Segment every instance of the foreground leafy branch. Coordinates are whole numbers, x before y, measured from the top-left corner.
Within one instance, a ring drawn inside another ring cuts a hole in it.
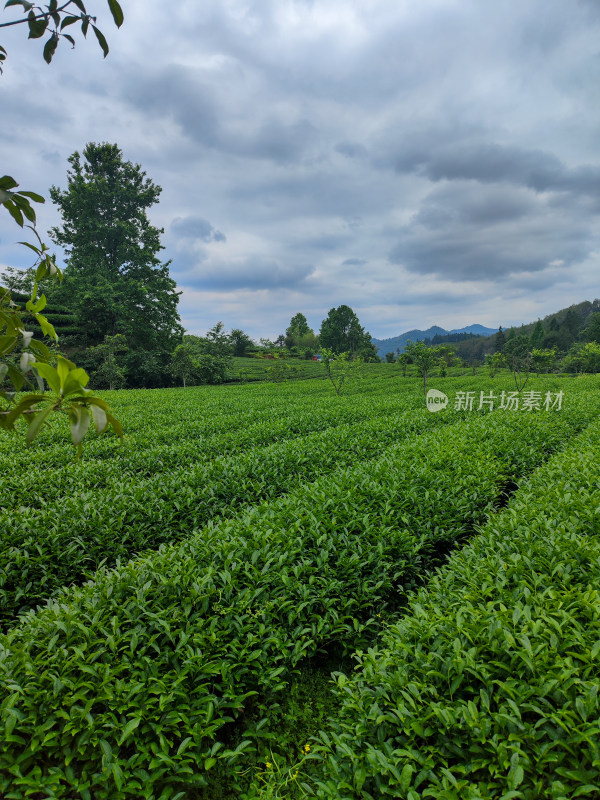
[[[12,21],[0,23],[0,28],[5,28],[23,24],[27,24],[29,31],[28,39],[36,39],[41,38],[47,33],[51,33],[44,45],[43,56],[45,61],[49,64],[54,56],[60,39],[64,38],[74,47],[76,43],[72,35],[63,32],[65,28],[81,22],[81,29],[83,36],[87,36],[90,25],[102,50],[105,58],[109,51],[108,44],[103,34],[95,25],[96,17],[88,14],[85,6],[82,0],[69,0],[59,6],[58,0],[52,0],[44,7],[35,5],[27,0],[6,0],[5,9],[11,7],[21,7],[25,16]],[[110,12],[117,27],[122,25],[124,18],[123,12],[117,0],[107,0]],[[6,49],[0,45],[0,73],[7,54]]]
[[[27,317],[36,320],[44,335],[55,341],[59,340],[55,329],[42,313],[46,305],[46,296],[39,293],[40,282],[49,278],[62,279],[62,275],[47,247],[41,240],[35,227],[36,213],[29,200],[44,202],[43,198],[32,192],[14,192],[18,185],[9,175],[0,178],[0,204],[4,205],[20,227],[24,227],[24,219],[30,220],[34,225],[27,225],[34,233],[38,243],[20,242],[36,254],[33,288],[24,310],[13,301],[10,290],[0,286],[0,428],[11,431],[19,419],[25,419],[28,424],[27,443],[31,443],[52,413],[61,412],[68,414],[72,441],[81,455],[82,442],[93,416],[96,429],[102,433],[110,424],[122,440],[123,435],[121,425],[112,415],[106,401],[94,396],[86,388],[89,378],[86,372],[62,356],[58,356],[56,368],[50,364],[52,353],[44,342],[34,338],[33,331],[27,331]],[[33,387],[38,390],[17,399],[17,393]],[[48,382],[54,396],[44,393],[44,379]]]

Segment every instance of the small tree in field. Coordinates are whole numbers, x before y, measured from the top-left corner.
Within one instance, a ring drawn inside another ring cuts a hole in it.
[[[488,354],[485,359],[485,363],[488,368],[489,374],[492,379],[495,376],[496,372],[503,367],[506,367],[506,361],[502,353],[497,351],[492,354]]]
[[[518,336],[509,337],[504,348],[503,353],[509,368],[512,371],[516,389],[519,393],[524,387],[528,381],[530,375],[531,363],[531,352],[528,338],[522,334]]]
[[[358,358],[352,359],[351,354],[347,352],[336,354],[331,350],[326,348],[321,348],[321,363],[325,369],[327,377],[331,383],[337,395],[340,395],[344,385],[352,375],[356,373],[363,362]]]
[[[186,388],[186,381],[193,376],[197,366],[194,356],[193,350],[190,345],[185,343],[177,346],[171,357],[170,366],[170,370],[174,377],[182,380],[183,388]]]
[[[557,352],[555,348],[550,349],[540,348],[534,348],[531,352],[531,366],[539,377],[539,373],[547,373],[551,371],[556,362]]]
[[[402,370],[402,377],[406,377],[407,368],[410,362],[410,358],[407,353],[403,353],[398,355],[397,362],[400,366]]]
[[[427,380],[430,373],[433,368],[438,365],[440,358],[439,348],[435,347],[429,347],[420,341],[415,343],[408,341],[405,348],[405,352],[417,369],[418,373],[423,379],[423,384],[424,394],[426,394]]]

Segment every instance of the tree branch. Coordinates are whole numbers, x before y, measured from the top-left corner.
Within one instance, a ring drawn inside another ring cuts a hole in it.
[[[55,12],[45,11],[47,12],[42,12],[35,16],[35,20],[43,19],[49,17],[53,14],[57,13],[59,14],[72,4],[73,0],[68,0],[63,6],[57,8]],[[25,18],[9,22],[4,23],[0,23],[0,28],[2,28],[26,23],[29,21],[29,17],[25,17]]]

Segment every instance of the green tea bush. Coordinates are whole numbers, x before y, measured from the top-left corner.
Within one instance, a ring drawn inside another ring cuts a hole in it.
[[[40,508],[26,508],[7,525],[0,539],[0,622],[11,625],[16,615],[52,596],[62,587],[80,581],[93,570],[104,564],[109,566],[166,542],[178,541],[216,516],[237,514],[242,507],[275,497],[331,471],[374,457],[392,444],[450,419],[404,412],[331,428],[299,438],[251,449],[247,453],[226,455],[190,463],[187,467],[134,480],[116,470],[104,477],[103,484],[65,497],[64,490],[51,503],[47,493]]]
[[[596,420],[569,448],[536,472],[514,496],[507,508],[494,515],[472,543],[458,552],[411,601],[408,615],[385,632],[381,645],[362,654],[357,674],[336,679],[341,713],[320,736],[320,747],[314,748],[317,770],[316,796],[339,800],[383,798],[458,800],[521,800],[589,798],[600,797],[600,497],[598,487],[598,447],[600,423]]]
[[[7,798],[21,798],[34,793],[55,798],[160,798],[170,800],[207,783],[207,772],[219,761],[234,764],[251,742],[229,745],[245,714],[267,714],[270,698],[283,690],[291,670],[308,657],[335,644],[348,652],[367,645],[388,609],[399,607],[408,591],[451,542],[466,535],[489,514],[508,483],[536,467],[582,424],[577,415],[497,415],[468,419],[410,439],[388,450],[380,459],[338,471],[280,499],[257,506],[238,518],[215,521],[181,543],[98,575],[92,583],[62,593],[42,611],[25,615],[23,622],[0,639],[1,727],[0,788]]]

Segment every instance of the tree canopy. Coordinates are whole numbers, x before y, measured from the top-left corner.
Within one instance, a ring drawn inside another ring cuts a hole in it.
[[[50,196],[61,212],[62,224],[49,232],[53,241],[64,248],[67,261],[63,283],[57,292],[59,298],[67,298],[85,333],[84,346],[100,345],[106,336],[125,335],[129,349],[127,373],[131,385],[156,385],[146,372],[158,366],[141,368],[140,353],[170,354],[183,335],[177,310],[179,294],[169,272],[169,261],[162,263],[157,255],[163,247],[159,239],[163,230],[151,225],[146,211],[157,202],[162,189],[149,179],[138,164],[123,160],[122,152],[116,144],[89,143],[81,154],[77,151],[69,158],[68,185],[64,191],[52,186]]]
[[[370,334],[361,326],[358,318],[354,311],[346,304],[330,310],[327,317],[322,323],[319,335],[320,346],[331,350],[336,354],[344,352],[359,356],[366,361],[379,361],[376,350],[371,340]]]

